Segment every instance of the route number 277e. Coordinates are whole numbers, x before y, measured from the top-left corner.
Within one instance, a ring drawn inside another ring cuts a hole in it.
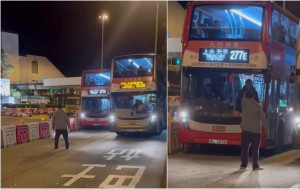
[[[230,60],[236,61],[234,60],[243,61],[247,61],[247,52],[246,52],[242,50],[231,50],[230,53]]]

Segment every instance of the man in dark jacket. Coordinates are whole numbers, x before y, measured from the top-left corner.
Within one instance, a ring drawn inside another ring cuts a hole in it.
[[[261,122],[265,129],[266,132],[267,130],[267,124],[268,124],[263,111],[261,107],[254,99],[254,94],[252,90],[247,90],[242,100],[242,109],[243,109],[241,125],[240,126],[242,131],[241,140],[241,165],[240,169],[246,169],[246,168],[248,164],[248,156],[250,144],[251,144],[252,152],[252,159],[253,170],[262,170],[263,168],[259,166],[258,162],[259,154],[259,149],[261,134]]]
[[[66,113],[62,110],[62,106],[60,103],[58,106],[58,111],[54,113],[54,114],[52,122],[53,130],[55,130],[55,144],[54,148],[56,149],[58,148],[58,144],[61,133],[62,134],[65,141],[65,148],[68,149],[69,149],[68,134],[68,130],[66,129],[70,128],[70,122],[67,113]]]
[[[241,104],[242,98],[247,90],[251,90],[253,92],[254,96],[254,100],[258,103],[259,103],[258,94],[256,90],[253,86],[252,81],[251,79],[247,79],[245,83],[245,85],[239,92],[236,102],[236,111],[241,112],[242,112],[242,108]]]

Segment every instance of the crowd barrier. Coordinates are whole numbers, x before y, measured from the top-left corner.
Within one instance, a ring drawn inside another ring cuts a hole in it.
[[[50,133],[49,126],[48,122],[40,122],[39,125],[39,129],[40,139],[47,138],[51,137],[50,136]]]
[[[41,139],[52,137],[54,137],[54,131],[52,127],[52,121],[48,121],[46,122],[35,122],[27,124],[23,124],[4,126],[1,127],[1,147],[7,147],[13,145],[20,144],[31,141]],[[70,118],[70,130],[68,131],[75,131],[80,129],[80,122],[79,118]]]
[[[30,141],[37,140],[40,138],[39,133],[39,123],[37,122],[33,123],[30,123],[29,126],[29,131]]]
[[[30,141],[29,136],[29,128],[27,124],[23,124],[21,125],[16,125],[16,132],[17,140],[17,144],[22,144],[22,143]]]
[[[3,145],[1,146],[6,147],[12,145],[13,145],[17,144],[16,135],[16,129],[15,125],[9,125],[11,126],[6,126],[1,128],[2,133]]]
[[[178,136],[180,124],[180,122],[172,121],[168,123],[168,152],[169,154],[176,153],[183,150],[183,146],[180,142],[179,144]]]

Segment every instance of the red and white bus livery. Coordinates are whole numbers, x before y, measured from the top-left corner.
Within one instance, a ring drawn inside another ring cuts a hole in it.
[[[269,123],[267,133],[262,130],[261,148],[273,148],[292,143],[292,116],[294,97],[294,83],[290,80],[293,65],[295,68],[296,46],[298,31],[298,19],[294,16],[274,3],[265,1],[259,2],[211,2],[203,1],[201,2],[193,2],[188,5],[182,40],[183,44],[183,54],[181,72],[181,116],[183,123],[179,133],[179,141],[185,144],[190,143],[240,145],[241,133],[240,127],[241,117],[236,116],[236,101],[238,93],[244,87],[246,79],[251,79],[258,93],[259,101],[263,108]],[[204,94],[211,90],[209,98]]]
[[[81,108],[80,119],[81,127],[100,126],[109,126],[109,118],[108,118],[110,111],[110,70],[89,70],[82,73],[81,89],[82,87],[81,98]]]

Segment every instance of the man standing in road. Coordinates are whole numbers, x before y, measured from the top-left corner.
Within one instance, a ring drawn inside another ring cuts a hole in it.
[[[54,148],[57,149],[58,149],[58,144],[61,133],[62,134],[65,141],[65,148],[68,149],[69,149],[68,135],[68,130],[66,129],[70,128],[70,122],[67,113],[65,113],[62,109],[62,105],[60,104],[58,104],[58,111],[54,113],[54,114],[52,122],[53,130],[55,130],[55,144]]]
[[[253,170],[262,170],[263,168],[259,166],[258,162],[259,156],[259,150],[261,134],[261,121],[263,122],[262,126],[263,125],[265,129],[266,132],[267,130],[267,124],[268,124],[263,111],[259,104],[254,100],[254,94],[252,90],[247,90],[243,98],[242,99],[242,108],[243,112],[242,115],[241,128],[242,132],[241,139],[241,165],[240,169],[242,170],[246,169],[246,168],[248,164],[248,158],[250,143],[252,150],[252,154]]]
[[[251,79],[247,79],[245,82],[245,86],[239,91],[238,96],[236,102],[236,111],[241,112],[242,112],[241,102],[244,95],[247,90],[251,90],[253,92],[254,96],[254,100],[258,103],[259,103],[258,94],[256,90],[253,86],[252,80]]]

